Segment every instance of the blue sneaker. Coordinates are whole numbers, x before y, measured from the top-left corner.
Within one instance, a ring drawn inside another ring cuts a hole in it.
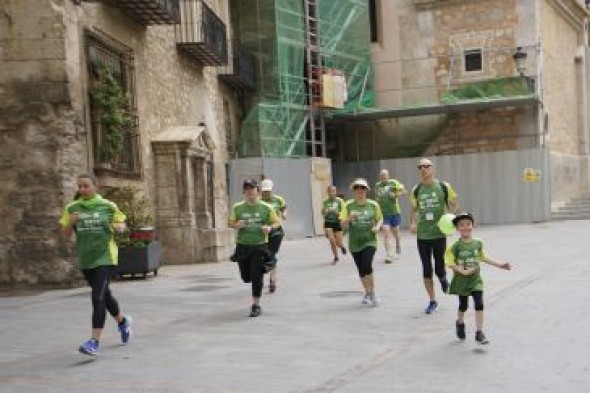
[[[87,341],[79,347],[79,351],[80,353],[92,356],[97,356],[99,353],[99,342],[95,339],[92,338]]]
[[[435,313],[438,307],[438,303],[435,301],[430,301],[425,311],[426,314],[430,314]]]
[[[118,330],[120,334],[121,338],[121,342],[124,344],[128,343],[132,333],[131,328],[132,318],[128,316],[125,316],[125,321],[123,324],[119,324],[118,326]]]

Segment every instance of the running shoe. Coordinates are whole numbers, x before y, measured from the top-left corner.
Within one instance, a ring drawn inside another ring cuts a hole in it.
[[[255,304],[254,303],[251,307],[251,310],[249,316],[252,317],[256,317],[260,316],[261,312],[261,308],[259,305]]]
[[[338,263],[339,262],[339,258],[337,257],[335,257],[332,262],[331,264],[334,265]]]
[[[442,289],[443,293],[448,293],[449,285],[448,281],[445,276],[441,280],[440,278],[441,291]]]
[[[97,339],[91,338],[79,347],[79,351],[80,353],[92,356],[97,356],[99,353],[99,343]]]
[[[385,264],[391,264],[393,262],[392,259],[388,258],[387,257],[384,261]]]
[[[347,249],[345,247],[341,247],[341,251],[343,255],[346,255],[347,253]]]
[[[426,314],[430,314],[435,313],[438,307],[438,303],[435,301],[430,301],[425,311]]]
[[[490,343],[482,331],[477,331],[475,335],[475,341],[482,345],[486,345]]]
[[[124,316],[124,322],[118,325],[118,330],[120,334],[122,344],[126,344],[128,343],[132,333],[131,328],[132,318],[128,316]]]
[[[373,307],[377,307],[379,304],[379,300],[376,296],[374,292],[370,294],[370,305]]]
[[[362,303],[362,304],[366,305],[370,304],[371,300],[371,294],[367,293],[366,293],[363,298]]]
[[[397,255],[401,254],[401,247],[400,245],[396,245],[396,254],[399,254]]]
[[[465,324],[466,323],[462,322],[456,321],[456,333],[457,337],[461,340],[465,340],[466,339]]]
[[[269,287],[269,293],[274,293],[276,290],[276,282],[272,280],[270,280]]]

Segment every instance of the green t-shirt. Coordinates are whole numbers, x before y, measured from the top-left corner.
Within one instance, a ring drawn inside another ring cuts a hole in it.
[[[381,209],[384,216],[395,214],[399,214],[400,210],[399,201],[397,196],[393,197],[391,195],[392,192],[399,192],[404,189],[403,185],[398,181],[394,179],[390,179],[384,182],[382,181],[376,183],[375,188],[375,194],[379,203]]]
[[[329,198],[324,199],[322,205],[323,216],[325,221],[331,223],[338,223],[340,219],[341,214],[344,207],[345,203],[341,198],[337,197],[333,199]]]
[[[476,272],[472,275],[466,276],[456,273],[455,272],[449,288],[449,293],[452,294],[466,296],[470,294],[474,291],[483,291],[483,281],[480,272],[480,262],[487,257],[484,250],[483,242],[480,239],[474,238],[468,241],[464,241],[460,239],[456,240],[453,244],[448,247],[445,253],[445,264],[450,267],[461,265],[465,268],[477,268]]]
[[[77,213],[78,217],[75,225],[76,241],[76,250],[78,257],[81,269],[89,269],[104,265],[116,265],[118,257],[118,249],[113,237],[112,223],[120,223],[124,222],[126,217],[118,208],[114,202],[104,199],[98,194],[90,199],[79,199],[67,205],[64,210],[59,222],[64,227],[68,225],[72,214]]]
[[[281,213],[286,207],[286,203],[283,197],[280,196],[276,194],[272,194],[269,200],[262,199],[262,201],[270,205],[274,210],[278,217],[281,217]]]
[[[341,219],[344,220],[352,213],[356,213],[356,217],[349,223],[349,248],[351,252],[358,252],[369,246],[377,247],[377,235],[371,230],[383,217],[378,203],[368,198],[362,205],[358,204],[354,199],[347,202],[343,210]]]
[[[244,219],[246,226],[238,230],[236,242],[243,245],[261,245],[267,243],[268,237],[262,230],[262,226],[271,225],[280,222],[272,206],[262,201],[258,201],[256,204],[252,205],[242,201],[233,206],[230,219],[233,223]]]
[[[444,192],[439,181],[435,181],[432,185],[420,184],[417,197],[415,196],[415,192],[417,185],[413,187],[410,197],[411,205],[418,210],[417,233],[417,239],[435,239],[447,237],[440,231],[437,224],[440,219],[447,211],[447,207],[445,203]],[[455,201],[457,197],[455,190],[448,183],[444,183],[447,187],[449,203]]]

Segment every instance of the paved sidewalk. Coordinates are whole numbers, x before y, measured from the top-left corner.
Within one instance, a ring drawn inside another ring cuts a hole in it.
[[[229,392],[374,392],[531,393],[546,392],[579,393],[590,391],[590,309],[586,303],[590,278],[590,261],[584,245],[590,235],[590,220],[526,225],[482,227],[476,233],[483,238],[492,257],[511,261],[516,269],[510,273],[484,265],[487,334],[492,344],[480,348],[473,342],[473,314],[471,308],[467,316],[468,338],[465,342],[458,342],[453,335],[457,299],[442,295],[440,312],[430,316],[422,314],[427,301],[421,283],[414,237],[404,232],[403,259],[391,265],[383,265],[384,252],[380,248],[376,257],[376,283],[381,306],[374,309],[362,306],[360,286],[351,257],[344,258],[337,266],[330,266],[331,255],[324,238],[286,242],[281,253],[278,292],[262,296],[263,315],[256,319],[248,319],[249,287],[240,283],[235,263],[164,267],[157,278],[116,282],[112,288],[123,309],[134,317],[135,334],[130,345],[120,347],[114,321],[108,320],[100,358],[95,360],[76,353],[78,345],[89,337],[90,303],[88,288],[50,291],[34,295],[0,298],[0,392],[88,392],[167,392],[178,393]]]

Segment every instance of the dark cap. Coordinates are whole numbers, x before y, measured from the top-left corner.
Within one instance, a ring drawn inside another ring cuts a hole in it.
[[[250,178],[245,180],[244,181],[243,186],[244,190],[246,188],[259,188],[259,184],[258,183],[255,179]]]
[[[467,219],[474,223],[474,219],[472,214],[467,212],[464,212],[457,214],[453,220],[452,221],[455,227],[456,227],[461,220]]]

